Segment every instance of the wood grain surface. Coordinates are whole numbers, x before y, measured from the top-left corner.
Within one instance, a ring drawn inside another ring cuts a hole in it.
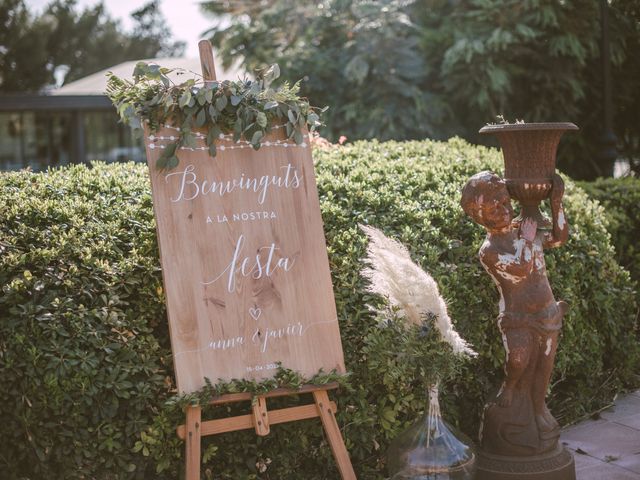
[[[283,128],[274,131],[257,152],[245,144],[236,144],[227,138],[218,140],[218,153],[214,159],[204,150],[179,150],[179,166],[170,171],[160,171],[154,166],[162,150],[179,132],[166,127],[152,135],[147,130],[145,138],[159,242],[177,384],[180,392],[192,392],[204,386],[206,376],[213,382],[238,378],[259,380],[273,376],[278,362],[309,377],[321,370],[344,372],[344,363],[310,147],[306,136],[304,146],[294,146],[292,140],[286,140]],[[204,147],[204,140],[198,139],[198,147]]]

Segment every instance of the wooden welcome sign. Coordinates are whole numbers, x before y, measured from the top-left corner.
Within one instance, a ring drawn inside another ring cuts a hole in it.
[[[204,141],[205,134],[199,134],[199,147],[178,151],[179,165],[171,171],[160,171],[154,166],[164,147],[174,142],[178,134],[175,128],[166,127],[153,134],[147,134],[145,140],[151,179],[177,384],[180,392],[192,392],[204,386],[204,380],[261,379],[273,376],[277,363],[311,377],[320,370],[344,372],[344,363],[313,166],[308,138],[300,145],[286,138],[284,128],[276,128],[256,152],[247,142],[234,143],[231,134],[218,140],[216,158],[210,157]]]
[[[321,370],[344,372],[343,357],[313,167],[308,138],[300,146],[285,138],[284,128],[276,129],[257,152],[247,143],[235,144],[229,135],[218,141],[216,158],[209,157],[202,134],[200,149],[179,151],[179,166],[169,172],[156,170],[155,163],[164,146],[171,143],[177,132],[166,127],[153,135],[147,135],[146,142],[161,255],[177,384],[180,392],[192,392],[204,386],[204,379],[263,379],[274,375],[278,362],[309,377]]]
[[[166,125],[155,133],[145,131],[145,144],[150,173],[177,386],[181,393],[194,392],[205,385],[205,376],[212,381],[238,379],[259,380],[272,377],[279,363],[310,378],[321,370],[345,372],[344,362],[308,135],[300,145],[286,138],[285,128],[275,128],[257,152],[246,142],[235,143],[230,136],[222,135],[217,142],[217,156],[210,158],[203,134],[198,134],[198,146],[178,150],[179,165],[170,171],[156,169],[156,162],[163,149],[177,140],[178,130]],[[270,432],[265,397],[296,392],[281,391],[261,397],[253,405],[253,415],[200,423],[200,408],[188,408],[187,424],[178,428],[178,434],[187,440],[187,479],[199,478],[200,436],[253,427],[260,436]],[[272,412],[271,424],[303,418],[321,417],[344,478],[355,478],[334,416],[335,404],[329,402],[325,387],[308,386],[305,391],[314,392],[317,404]],[[215,80],[211,45],[205,40],[200,45],[205,80]],[[214,399],[215,404],[251,398],[246,394]]]

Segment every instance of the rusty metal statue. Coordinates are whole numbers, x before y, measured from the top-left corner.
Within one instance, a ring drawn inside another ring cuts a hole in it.
[[[561,327],[567,304],[554,298],[547,276],[543,249],[562,246],[568,239],[568,226],[562,206],[564,183],[559,175],[552,172],[546,194],[550,199],[552,218],[550,231],[539,228],[537,206],[534,215],[528,215],[524,208],[521,217],[515,220],[508,182],[494,173],[485,171],[474,175],[464,187],[461,201],[464,211],[476,222],[486,228],[487,236],[479,251],[480,261],[497,286],[500,296],[499,312],[497,323],[506,352],[504,382],[494,399],[486,405],[480,438],[479,479],[505,480],[525,477],[532,480],[575,480],[575,469],[572,456],[558,443],[560,431],[559,426],[547,407],[545,399],[553,367]],[[522,190],[536,190],[535,185],[524,182]]]

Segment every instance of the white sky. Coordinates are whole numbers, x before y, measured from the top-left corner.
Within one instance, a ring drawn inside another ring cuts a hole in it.
[[[212,18],[205,17],[201,12],[198,5],[200,1],[188,0],[161,0],[160,7],[175,40],[182,40],[187,42],[186,57],[198,58],[197,43],[201,38],[202,33],[213,26],[215,22]],[[132,23],[129,14],[143,6],[149,0],[104,0],[105,7],[112,18],[120,19],[126,29],[131,29]],[[31,11],[39,12],[52,0],[24,0]],[[98,3],[98,0],[77,0],[77,8],[80,10]]]

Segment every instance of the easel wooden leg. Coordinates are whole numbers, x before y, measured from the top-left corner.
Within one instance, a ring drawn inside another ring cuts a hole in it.
[[[201,406],[188,406],[186,410],[186,436],[185,447],[186,469],[185,476],[186,480],[200,480],[201,446]]]
[[[186,410],[186,424],[177,427],[178,438],[185,440],[186,480],[200,480],[201,463],[201,437],[253,428],[258,435],[264,436],[269,433],[271,425],[300,420],[320,417],[341,476],[342,480],[356,480],[356,476],[335,417],[336,407],[335,403],[330,401],[326,390],[332,388],[337,388],[337,383],[323,386],[308,385],[295,390],[285,389],[277,389],[257,397],[252,405],[251,414],[201,422],[201,407],[188,406]],[[267,398],[298,394],[313,393],[315,404],[309,404],[268,411],[266,402]],[[222,396],[211,400],[210,404],[215,405],[252,400],[252,394],[245,392]]]
[[[357,480],[349,456],[336,420],[335,415],[331,407],[330,401],[326,390],[313,391],[314,399],[324,428],[340,473],[343,480]]]
[[[257,435],[262,436],[267,436],[270,432],[270,423],[267,411],[266,400],[265,396],[258,396],[252,406],[252,411],[254,427]]]

